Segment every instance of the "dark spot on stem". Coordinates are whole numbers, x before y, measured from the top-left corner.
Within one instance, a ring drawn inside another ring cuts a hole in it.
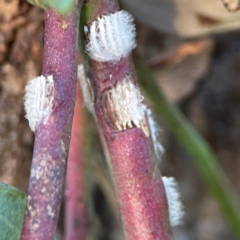
[[[107,123],[113,130],[119,130],[117,125],[116,124],[118,121],[116,112],[112,103],[112,94],[110,90],[107,90],[103,93],[101,103],[101,107],[103,108],[104,116]]]
[[[112,133],[110,134],[110,138],[113,142],[114,141],[116,137],[114,133]]]
[[[74,218],[73,221],[73,226],[74,230],[75,230],[79,229],[80,225],[80,223],[78,219],[76,218]]]

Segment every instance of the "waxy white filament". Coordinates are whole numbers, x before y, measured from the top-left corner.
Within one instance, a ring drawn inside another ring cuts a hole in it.
[[[151,136],[153,144],[154,150],[156,156],[156,160],[160,161],[161,159],[162,154],[164,153],[164,149],[163,145],[159,142],[159,135],[161,131],[161,130],[158,124],[154,118],[152,111],[149,109],[147,109],[147,113],[148,121],[150,129]]]
[[[53,77],[51,76],[39,76],[29,81],[25,89],[25,91],[24,104],[26,113],[25,117],[29,120],[29,125],[32,131],[35,131],[37,126],[41,123],[46,124],[47,121],[51,113],[53,108],[54,88],[54,84]]]
[[[143,102],[144,98],[141,94],[139,88],[130,81],[127,78],[122,81],[116,84],[117,85],[107,92],[106,96],[107,100],[111,106],[112,110],[116,116],[114,125],[116,126],[118,130],[125,130],[128,128],[133,128],[134,126],[139,128],[143,128],[142,124],[144,124],[145,120],[146,106]]]
[[[82,64],[80,65],[78,65],[78,78],[80,82],[81,89],[84,102],[84,104],[88,111],[94,116],[95,116],[94,103],[94,99],[93,92],[90,81],[86,75]]]
[[[178,185],[176,181],[173,177],[162,177],[163,182],[165,189],[167,200],[168,201],[169,213],[170,225],[173,227],[180,225],[182,223],[182,219],[184,215],[183,206],[181,200],[180,194],[178,189]]]
[[[136,45],[136,39],[135,41],[136,33],[135,28],[132,16],[127,12],[122,10],[115,13],[99,17],[97,20],[92,22],[89,29],[85,26],[85,32],[88,37],[86,47],[86,51],[92,59],[102,62],[112,61],[116,61],[124,57],[128,56],[131,51]]]

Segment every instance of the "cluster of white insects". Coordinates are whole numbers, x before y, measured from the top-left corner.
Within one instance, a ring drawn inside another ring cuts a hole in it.
[[[86,51],[92,59],[102,62],[117,61],[124,57],[128,56],[133,48],[136,46],[136,34],[132,16],[128,13],[124,11],[120,11],[115,13],[100,17],[96,21],[92,22],[89,29],[86,26],[85,30],[88,40],[86,47]],[[146,113],[150,128],[152,140],[154,145],[154,150],[157,158],[161,158],[164,149],[157,139],[159,134],[160,129],[154,120],[152,113],[143,102],[144,98],[141,93],[138,87],[134,85],[132,81],[126,77],[125,79],[109,90],[107,90],[103,98],[105,109],[110,122],[117,130],[121,131],[134,127],[143,128],[142,124],[144,123]],[[183,207],[178,189],[177,183],[173,177],[162,177],[167,197],[169,209],[170,223],[172,227],[179,225],[184,214]],[[88,106],[92,106],[92,104],[84,103]]]
[[[92,59],[102,62],[117,61],[124,57],[127,57],[136,45],[136,33],[133,17],[127,11],[122,10],[115,13],[99,17],[90,24],[89,28],[85,26],[85,33],[87,37],[86,51]],[[144,98],[141,94],[138,87],[137,87],[127,78],[115,85],[116,86],[106,92],[105,97],[105,101],[107,105],[107,109],[110,109],[111,113],[110,120],[112,124],[119,131],[134,127],[140,127],[145,117],[146,107],[143,103]],[[89,103],[85,105],[89,105]]]
[[[85,33],[87,37],[86,51],[92,59],[102,62],[117,61],[124,57],[127,57],[136,45],[136,32],[132,16],[125,11],[119,11],[115,13],[103,16],[92,22],[89,28],[85,27]],[[105,109],[108,113],[109,119],[111,123],[116,129],[120,131],[135,127],[144,129],[145,120],[147,116],[152,138],[154,145],[156,155],[159,159],[164,150],[162,146],[157,139],[159,129],[152,117],[152,113],[147,108],[143,102],[144,98],[141,94],[139,88],[126,76],[127,78],[116,84],[116,86],[106,92],[104,98]],[[46,124],[53,110],[54,88],[54,81],[52,76],[39,76],[29,82],[26,87],[25,102],[26,118],[28,119],[31,130],[35,131],[37,126],[41,123]],[[162,177],[168,201],[169,208],[170,222],[173,227],[180,223],[183,216],[183,209],[176,181],[172,178]],[[90,83],[85,74],[82,65],[78,69],[78,73],[83,93],[84,101],[86,106],[91,113],[95,116],[93,100],[93,95]]]
[[[85,33],[88,37],[88,41],[86,45],[86,50],[90,57],[95,60],[103,62],[112,61],[116,61],[124,57],[128,56],[131,51],[136,45],[136,35],[135,26],[133,23],[133,17],[127,11],[122,10],[115,13],[99,17],[97,20],[92,22],[89,28],[85,25]]]
[[[53,108],[54,92],[54,83],[53,76],[49,75],[51,76],[43,77],[45,76],[39,76],[31,80],[27,85],[25,89],[26,94],[25,95],[24,102],[26,114],[26,118],[28,119],[29,123],[29,125],[32,131],[35,131],[36,127],[41,123],[46,124],[47,121],[51,113]]]
[[[133,128],[134,126],[139,128],[143,127],[141,125],[145,116],[146,110],[146,106],[143,102],[144,98],[141,94],[139,88],[137,87],[131,82],[127,79],[124,79],[121,83],[117,83],[115,87],[111,89],[106,91],[104,98],[104,104],[106,109],[108,113],[106,114],[114,127],[120,131],[125,130],[128,128]]]

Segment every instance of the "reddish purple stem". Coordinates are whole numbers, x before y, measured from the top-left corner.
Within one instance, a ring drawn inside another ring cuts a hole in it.
[[[85,240],[86,238],[87,224],[86,211],[84,203],[85,197],[84,170],[84,148],[85,144],[84,127],[85,126],[84,121],[83,107],[83,102],[80,90],[79,84],[77,84],[76,102],[75,105],[73,121],[69,153],[67,171],[66,179],[65,196],[65,240]]]
[[[111,152],[114,175],[116,179],[116,183],[121,210],[126,232],[129,240],[154,240],[158,239],[164,240],[169,239],[170,233],[168,223],[168,208],[165,196],[164,188],[160,176],[154,176],[154,169],[150,157],[149,141],[141,130],[136,128],[134,129],[116,134],[115,140],[109,143],[109,147]]]
[[[65,178],[66,166],[70,137],[75,98],[75,93],[77,74],[77,63],[78,49],[77,45],[78,37],[78,28],[80,9],[76,6],[73,12],[63,17],[52,10],[46,10],[45,35],[44,56],[43,69],[42,73],[44,76],[53,75],[55,92],[54,95],[54,108],[52,113],[45,125],[41,123],[37,128],[35,134],[35,140],[30,179],[28,191],[28,201],[25,214],[21,240],[53,240],[56,229],[60,207],[62,199],[63,187]]]
[[[94,91],[94,103],[97,122],[106,142],[107,150],[110,156],[111,167],[115,181],[119,204],[127,239],[130,240],[170,240],[172,237],[169,223],[168,206],[164,188],[160,173],[156,169],[156,165],[152,160],[151,141],[146,129],[148,124],[143,128],[139,128],[135,127],[124,130],[116,130],[112,123],[117,120],[113,103],[105,104],[105,97],[108,91],[115,87],[122,82],[127,80],[137,85],[137,81],[131,57],[129,56],[118,61],[106,62],[100,62],[89,59],[89,73],[87,74],[90,78]],[[103,15],[114,13],[120,9],[116,0],[91,0],[85,4],[90,8],[87,23],[88,24],[95,20]]]
[[[167,240],[171,239],[171,233],[169,224],[168,207],[164,188],[160,173],[157,173],[155,164],[152,160],[151,146],[150,139],[141,129],[136,127],[122,131],[117,131],[112,128],[107,120],[106,112],[104,110],[102,99],[105,91],[107,91],[115,86],[117,82],[121,82],[126,76],[134,76],[135,72],[130,57],[127,57],[118,62],[104,63],[94,61],[90,61],[91,76],[94,83],[95,97],[95,109],[98,123],[107,143],[108,149],[110,155],[113,174],[115,180],[119,203],[125,231],[129,240]],[[133,80],[136,81],[135,76]]]

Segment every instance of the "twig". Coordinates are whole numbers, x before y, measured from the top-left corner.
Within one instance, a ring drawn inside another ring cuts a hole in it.
[[[87,19],[83,20],[86,23],[85,30],[87,37],[87,43],[86,48],[90,58],[88,62],[90,67],[84,65],[91,82],[92,92],[94,92],[94,106],[97,123],[104,139],[105,151],[109,153],[111,163],[110,163],[115,182],[121,212],[127,239],[132,240],[150,240],[159,239],[166,240],[171,239],[171,233],[169,225],[168,210],[167,202],[163,183],[152,159],[151,145],[149,129],[146,114],[146,107],[142,102],[143,98],[138,88],[130,54],[131,49],[135,46],[135,33],[131,17],[127,12],[119,11],[119,6],[115,0],[90,0],[85,5],[85,9],[83,13]]]
[[[85,205],[85,196],[84,155],[85,137],[84,132],[85,122],[84,117],[83,102],[80,90],[79,83],[77,83],[77,87],[76,98],[73,121],[70,144],[66,178],[65,197],[65,240],[86,240],[87,224],[87,219]]]
[[[26,94],[26,105],[27,115],[32,126],[35,131],[35,140],[29,187],[28,190],[28,201],[25,214],[21,238],[23,240],[52,240],[56,229],[62,197],[66,168],[67,155],[69,146],[72,119],[74,108],[77,73],[77,66],[78,46],[77,48],[79,15],[80,8],[77,4],[73,11],[67,15],[63,16],[50,9],[46,10],[44,57],[42,76],[41,78],[32,82]],[[32,95],[36,94],[35,99]],[[32,106],[31,104],[31,98],[33,101]]]

